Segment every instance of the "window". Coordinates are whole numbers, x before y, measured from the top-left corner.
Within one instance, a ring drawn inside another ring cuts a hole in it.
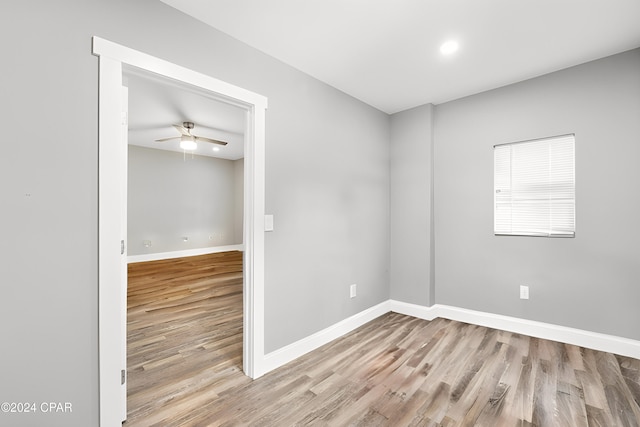
[[[575,136],[572,134],[536,140],[498,145],[494,146],[494,235],[505,235],[557,237],[575,237],[575,175],[574,171],[575,145]]]

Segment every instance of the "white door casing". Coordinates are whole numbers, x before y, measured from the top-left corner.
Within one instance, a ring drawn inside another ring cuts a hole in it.
[[[126,234],[126,139],[123,135],[122,114],[122,85],[123,67],[132,67],[202,89],[217,100],[244,108],[246,112],[244,198],[244,271],[243,368],[246,375],[255,378],[265,374],[264,345],[264,288],[265,114],[267,99],[260,95],[166,61],[97,37],[93,37],[93,54],[99,57],[99,103],[98,132],[99,178],[98,265],[99,388],[100,427],[120,426],[122,421],[122,386],[121,382],[122,356],[127,354],[122,340],[126,338],[126,323],[123,331],[122,316],[126,319],[126,260],[126,256],[121,253],[121,242]],[[124,276],[125,288],[121,287]]]
[[[120,330],[121,352],[120,356],[121,376],[120,404],[121,408],[121,421],[124,422],[127,417],[127,308],[128,282],[127,259],[127,250],[128,246],[127,235],[127,217],[128,209],[127,205],[128,187],[128,88],[123,86],[121,90],[121,129],[122,141],[119,145],[120,197],[120,234],[121,244],[120,277]]]

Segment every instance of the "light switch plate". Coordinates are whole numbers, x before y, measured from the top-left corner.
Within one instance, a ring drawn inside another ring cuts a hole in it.
[[[265,215],[265,231],[273,231],[274,229],[274,220],[273,215]]]

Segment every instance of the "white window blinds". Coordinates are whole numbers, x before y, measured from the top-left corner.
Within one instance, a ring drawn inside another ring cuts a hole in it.
[[[575,138],[572,134],[556,137],[494,146],[494,234],[499,235],[512,235],[558,237],[575,237]]]

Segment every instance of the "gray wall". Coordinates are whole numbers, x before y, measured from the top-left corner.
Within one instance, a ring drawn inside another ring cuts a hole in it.
[[[236,241],[236,223],[242,223],[242,205],[238,206],[237,199],[242,200],[243,188],[243,175],[236,173],[236,161],[203,156],[193,156],[171,151],[129,146],[128,207],[128,255],[148,254],[238,244],[242,244],[242,235]],[[151,247],[144,247],[144,240],[151,241]]]
[[[266,300],[266,352],[272,351],[350,316],[389,298],[389,115],[365,107],[357,101],[333,91],[293,71],[282,78],[293,86],[294,94],[269,98],[267,116],[267,161],[266,212],[274,215],[274,232],[266,234],[265,296]],[[357,284],[357,298],[349,299],[350,284]],[[285,106],[280,103],[287,102],[286,115],[277,114]]]
[[[436,298],[438,303],[529,319],[636,339],[640,339],[640,285],[640,259],[638,255],[640,204],[640,166],[640,49],[625,53],[438,106],[435,115],[435,190]],[[493,235],[493,170],[492,145],[560,134],[576,133],[576,238],[560,239],[521,237],[497,237]],[[530,300],[519,300],[519,287],[522,283],[530,286]]]
[[[390,178],[391,194],[391,222],[390,295],[393,300],[428,306],[434,304],[433,295],[434,285],[433,281],[432,214],[432,172],[433,120],[434,106],[430,104],[391,115],[391,135],[390,156],[391,174]]]
[[[271,351],[309,335],[390,297],[390,117],[154,0],[70,0],[55,2],[41,0],[6,3],[0,15],[0,47],[4,60],[0,109],[4,129],[28,129],[25,144],[11,144],[0,159],[0,188],[2,196],[0,323],[4,324],[0,357],[0,401],[72,402],[74,413],[56,416],[0,414],[0,425],[93,426],[98,421],[97,266],[97,111],[98,59],[90,55],[93,34],[168,60],[267,96],[266,211],[275,215],[275,232],[266,234],[266,351]],[[639,182],[640,83],[638,50],[633,52],[436,107],[435,123],[435,186],[436,302],[639,338],[637,302],[640,298],[637,249],[640,200],[634,185]],[[577,135],[577,237],[565,240],[498,238],[491,235],[492,144],[575,131]],[[418,303],[433,302],[412,284],[393,283],[394,296]],[[524,282],[531,286],[531,301],[517,300],[517,286]],[[399,145],[404,139],[399,115],[393,129]],[[348,298],[351,283],[358,283],[358,297]],[[428,131],[407,131],[416,136]],[[417,149],[414,135],[409,144]]]
[[[0,414],[0,425],[93,426],[98,421],[97,180],[97,118],[98,58],[91,55],[91,36],[96,35],[260,93],[270,99],[267,113],[266,210],[275,215],[276,231],[266,236],[266,346],[268,352],[314,333],[388,298],[389,229],[389,120],[388,116],[154,0],[71,0],[52,2],[43,0],[5,3],[0,14],[0,48],[4,58],[0,111],[4,128],[29,131],[25,143],[13,145],[0,159],[0,180],[3,218],[0,234],[2,297],[0,301],[0,323],[4,325],[0,358],[0,401],[73,402],[73,414],[20,416]],[[349,299],[349,284],[358,283],[358,298]]]
[[[234,194],[234,207],[235,211],[234,236],[234,241],[238,243],[244,243],[243,229],[244,219],[244,159],[241,159],[234,161],[234,181],[235,185]]]

